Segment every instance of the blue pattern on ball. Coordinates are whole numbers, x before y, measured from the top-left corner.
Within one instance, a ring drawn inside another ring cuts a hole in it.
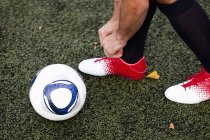
[[[44,95],[45,96],[46,96],[50,107],[49,111],[50,110],[54,111],[52,112],[59,115],[64,115],[71,111],[73,109],[73,105],[74,107],[76,100],[77,102],[78,91],[77,87],[71,82],[66,80],[57,80],[59,81],[54,81],[54,82],[49,84],[45,87],[43,91]],[[56,107],[52,101],[51,96],[52,91],[60,88],[65,88],[70,90],[72,94],[72,98],[69,104],[64,108],[60,109]],[[66,84],[67,81],[70,84]],[[68,109],[72,108],[71,109],[71,110]],[[46,100],[45,103],[46,105]]]

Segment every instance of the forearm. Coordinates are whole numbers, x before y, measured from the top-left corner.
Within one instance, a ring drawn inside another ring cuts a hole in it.
[[[119,20],[119,24],[117,32],[117,38],[123,40],[127,40],[131,38],[138,30],[142,25],[146,17],[149,6],[149,1],[147,0],[121,0],[120,15]]]
[[[120,14],[121,0],[114,0],[114,9],[113,13],[112,20],[119,20]]]

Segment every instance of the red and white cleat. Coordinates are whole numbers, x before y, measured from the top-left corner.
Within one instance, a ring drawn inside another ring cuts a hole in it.
[[[188,78],[186,82],[173,86],[169,88],[165,91],[165,97],[172,101],[185,104],[194,104],[202,102],[210,99],[210,75],[208,72],[207,73],[203,67],[201,71],[202,72],[193,75]]]
[[[145,58],[143,58],[136,63],[134,64],[129,64],[125,62],[120,58],[111,58],[105,57],[103,58],[95,58],[84,60],[78,66],[80,71],[87,74],[95,76],[102,76],[111,75],[115,75],[123,77],[134,80],[139,80],[144,78],[145,77],[146,69],[146,63]]]

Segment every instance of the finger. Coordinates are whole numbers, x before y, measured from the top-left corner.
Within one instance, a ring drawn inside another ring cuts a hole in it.
[[[104,49],[104,53],[106,57],[110,57],[110,54],[105,50],[107,49]]]
[[[99,35],[100,45],[102,48],[103,46],[103,38],[100,36]]]
[[[110,57],[113,58],[118,58],[122,57],[123,53],[123,50],[122,49],[112,54],[111,55]]]
[[[122,57],[123,53],[123,49],[122,49],[118,51],[118,56],[121,57]]]
[[[111,50],[110,54],[112,58],[118,58],[122,56],[123,54],[123,49],[111,48],[114,50]]]
[[[123,50],[117,51],[119,52],[114,52],[114,53],[107,51],[109,50],[104,49],[104,53],[106,57],[113,58],[117,58],[122,57],[123,53]]]
[[[114,53],[110,52],[111,51],[104,48],[104,53],[106,57],[113,58],[114,57]]]
[[[112,54],[112,58],[118,58],[122,57],[122,53],[120,52],[115,53],[113,56]]]
[[[106,37],[112,34],[112,31],[107,30],[103,29],[103,26],[100,30],[99,28],[98,34],[99,34],[100,45],[103,46],[104,46],[104,41]]]
[[[103,28],[103,27],[99,29],[98,32],[100,43],[101,46],[103,46],[103,42],[105,34]]]
[[[103,42],[104,38],[103,40],[104,37],[103,36],[99,34],[100,46],[103,46]]]

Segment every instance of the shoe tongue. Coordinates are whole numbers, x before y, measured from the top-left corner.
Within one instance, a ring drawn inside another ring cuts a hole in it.
[[[206,79],[210,79],[210,74],[208,72],[207,73],[203,67],[201,71],[202,72],[193,75],[187,78],[188,81],[182,85],[185,89],[188,87],[195,85],[196,85],[201,82],[205,81]]]

